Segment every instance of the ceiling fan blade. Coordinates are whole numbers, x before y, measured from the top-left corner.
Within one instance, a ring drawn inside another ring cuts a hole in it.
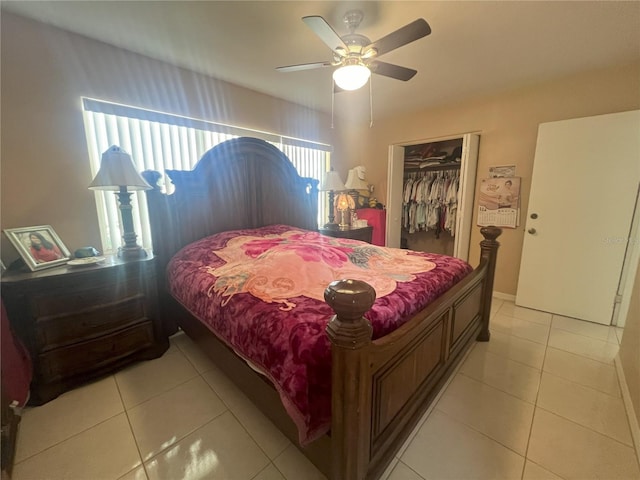
[[[377,51],[377,56],[380,56],[391,51],[428,35],[431,33],[431,29],[427,22],[424,19],[420,18],[411,23],[406,25],[374,42],[364,48],[363,51],[373,48]]]
[[[293,65],[276,67],[276,70],[282,72],[286,72],[306,70],[311,69],[332,66],[331,62],[318,62],[314,63],[301,64]]]
[[[347,46],[340,37],[326,21],[320,16],[304,16],[302,19],[330,49],[342,56],[343,56],[349,51]]]
[[[417,72],[416,70],[380,61],[371,61],[367,65],[373,73],[404,81],[410,80]]]

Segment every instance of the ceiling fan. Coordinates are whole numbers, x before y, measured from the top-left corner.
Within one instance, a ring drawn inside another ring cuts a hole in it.
[[[343,20],[348,27],[349,33],[341,37],[333,29],[321,16],[306,16],[301,18],[333,52],[333,61],[311,63],[277,67],[276,70],[283,72],[297,71],[331,66],[338,67],[333,74],[333,78],[337,86],[343,90],[355,90],[365,85],[372,72],[381,75],[404,81],[411,79],[418,72],[412,69],[380,61],[376,59],[389,52],[430,34],[431,29],[427,22],[421,18],[414,21],[374,42],[362,34],[355,33],[363,18],[363,12],[359,10],[350,10],[344,15]]]

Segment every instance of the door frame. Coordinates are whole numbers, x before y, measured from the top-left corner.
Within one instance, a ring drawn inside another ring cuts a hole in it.
[[[459,134],[415,140],[389,145],[388,152],[386,232],[385,247],[400,248],[400,234],[397,238],[393,237],[395,232],[401,233],[402,198],[404,167],[400,172],[398,163],[400,156],[404,161],[404,151],[406,147],[428,143],[442,142],[450,140],[463,139],[463,147],[461,167],[460,171],[461,185],[464,178],[464,186],[459,200],[456,223],[456,239],[454,246],[453,256],[468,261],[475,195],[479,154],[480,131],[472,131]],[[391,194],[397,189],[399,196],[395,197]],[[466,225],[462,225],[461,218],[465,218]],[[472,154],[476,157],[474,161],[469,160]]]
[[[640,182],[638,188],[633,216],[628,238],[626,239],[627,245],[617,292],[619,302],[615,302],[611,325],[621,328],[625,326],[626,320],[628,314],[634,281],[640,261]]]

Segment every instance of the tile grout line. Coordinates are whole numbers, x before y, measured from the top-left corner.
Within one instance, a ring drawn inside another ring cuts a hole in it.
[[[129,426],[130,432],[134,440],[138,454],[139,460],[145,474],[145,476],[148,480],[149,477],[145,463],[142,454],[139,443],[134,431],[129,414],[129,410],[126,406],[122,395],[118,381],[115,374],[113,376],[123,409]],[[131,471],[135,470],[139,466],[135,466]],[[129,473],[128,471],[125,475]]]
[[[556,346],[550,346],[547,344],[547,348],[552,348],[567,353],[591,360],[607,366],[614,366],[613,360],[610,362],[602,361],[602,360],[578,353]],[[550,334],[555,329],[567,333],[591,340],[598,341],[607,345],[613,345],[619,348],[619,345],[607,342],[582,335],[566,330],[561,329],[559,328],[551,327]],[[546,350],[545,353],[546,356]]]
[[[577,332],[566,328],[558,327],[551,325],[551,328],[576,335],[585,338],[603,343],[609,345],[619,346],[619,342],[612,342],[596,337]],[[583,321],[581,320],[575,320],[578,321]]]
[[[563,416],[557,413],[542,407],[536,407],[552,415],[562,419],[575,425],[607,439],[615,442],[626,449],[635,450],[634,446],[626,444],[619,440],[606,434],[593,429],[580,423],[576,421]]]
[[[543,373],[570,383],[586,389],[597,394],[602,394],[607,396],[613,399],[619,400],[623,400],[622,395],[620,396],[611,395],[610,393],[599,390],[590,386],[575,381],[570,378],[567,378],[548,371],[543,371]],[[611,367],[614,368],[616,367]]]
[[[106,422],[111,420],[121,414],[126,412],[123,411],[104,419],[93,425],[73,434],[72,435],[33,454],[15,463],[14,467],[30,460],[51,449],[84,433]]]
[[[397,463],[402,463],[404,467],[405,467],[418,476],[420,480],[426,480],[425,478],[421,476],[421,475],[408,465],[400,460],[399,458]],[[394,469],[395,471],[395,466]],[[397,467],[397,464],[396,465]]]
[[[628,386],[619,355],[616,355],[615,364],[616,372],[626,414],[633,443],[639,468],[640,468],[640,425],[636,416]]]
[[[461,375],[471,380],[482,384],[485,386],[495,390],[508,396],[514,399],[535,407],[535,400],[533,401],[526,400],[514,394],[496,386],[487,383],[483,380],[480,380],[467,374],[463,372],[460,372],[460,376]]]
[[[201,378],[220,400],[226,408],[227,410],[210,421],[212,421],[216,418],[220,417],[223,413],[229,412],[247,434],[251,440],[265,456],[271,465],[272,463],[276,469],[287,480],[283,472],[280,471],[274,461],[282,455],[293,443],[285,436],[288,442],[284,449],[272,458],[268,454],[254,437],[248,428],[234,412],[231,407],[218,393],[213,386],[209,384],[204,377],[200,374]],[[247,401],[257,409],[260,414],[264,416],[267,421],[272,424],[271,420],[262,413],[249,398],[244,395],[244,393],[240,392]],[[267,464],[261,471],[256,474],[256,476],[263,470],[269,466]],[[233,384],[233,383],[223,372],[222,374]]]
[[[542,367],[539,368],[530,364],[525,363],[519,360],[514,359],[500,353],[493,351],[487,349],[487,352],[500,357],[519,364],[538,370],[542,368]],[[544,346],[543,344],[535,342],[508,334],[498,331],[500,335],[517,338],[518,340],[527,342],[532,343],[537,346]],[[546,354],[546,347],[545,352]]]
[[[224,413],[229,412],[231,413],[230,410],[226,410],[220,414],[201,424],[196,428],[186,434],[178,440],[162,449],[150,457],[145,461],[141,461],[148,479],[147,469],[145,463],[148,463],[152,461],[157,457],[172,448],[173,448],[187,437],[202,428],[208,425],[217,419],[221,417]],[[135,440],[135,434],[134,437]]]
[[[524,470],[527,460],[526,453],[528,449],[529,438],[527,441],[527,445],[525,449],[525,455],[523,455],[496,439],[461,420],[460,420],[437,408],[437,402],[434,406],[434,410],[436,410],[442,414],[463,425],[496,443],[508,450],[523,458],[523,464],[521,478],[524,474]],[[531,405],[532,404],[510,393],[488,384],[481,380],[478,380],[470,376],[456,370],[455,374],[459,373],[471,379],[496,390],[500,392],[508,395],[515,399]],[[537,368],[495,353],[487,350],[487,352],[510,361],[538,370]],[[530,438],[537,400],[537,394],[536,396],[536,403],[533,404],[534,408],[534,415],[532,415],[532,421],[529,430],[529,436]],[[473,349],[470,349],[464,359],[465,361]],[[461,361],[459,365],[459,370],[463,366],[463,361]],[[540,371],[540,378],[542,374],[542,365],[539,371]],[[545,346],[545,357],[546,355],[546,344]],[[454,375],[452,375],[450,381],[452,380]],[[444,388],[440,393],[444,393]],[[510,334],[503,334],[508,336]]]
[[[274,461],[275,459],[280,457],[292,443],[287,439],[288,443],[283,450],[278,453],[272,460],[266,451],[265,451],[254,437],[247,427],[233,411],[231,407],[219,394],[211,384],[202,375],[212,370],[208,370],[203,372],[198,372],[198,375],[219,399],[226,408],[226,411],[215,417],[212,421],[228,411],[264,455],[268,459],[269,463],[255,475],[258,475],[272,463],[275,469],[287,480],[283,472],[280,471]],[[197,371],[196,366],[191,362],[186,353],[176,341],[176,346],[179,350],[193,367]],[[240,392],[251,404],[255,406],[252,401],[241,392]],[[225,374],[221,372],[232,384],[234,384]],[[208,422],[198,427],[198,429],[207,424],[211,422]],[[271,421],[265,416],[266,420]]]
[[[526,457],[512,448],[512,447],[506,445],[499,440],[496,439],[472,425],[470,425],[463,421],[440,409],[436,408],[439,413],[447,417],[457,423],[462,425],[497,444],[509,451],[522,458],[526,461]]]
[[[510,313],[507,313],[501,309],[504,307],[505,303],[503,303],[494,313],[494,315],[497,314],[503,315],[508,317],[520,320],[525,321],[539,325],[546,326],[551,326],[552,317],[549,319],[549,323],[536,321],[519,317]],[[538,312],[545,314],[552,315],[551,313],[538,310],[531,309],[524,307],[519,307],[514,304],[514,308],[523,308],[529,311]]]
[[[578,357],[590,361],[595,362],[604,366],[612,368],[615,368],[614,362],[610,363],[604,362],[594,358],[571,351],[565,350],[561,348],[554,346],[548,346],[548,348],[559,351],[563,353]]]
[[[527,460],[531,461],[528,457],[528,452],[530,444],[533,424],[537,410],[539,409],[556,416],[606,438],[614,441],[622,446],[629,448],[633,448],[621,441],[606,434],[568,418],[546,409],[538,405],[538,401],[540,393],[540,389],[542,382],[542,376],[544,373],[559,378],[588,389],[594,392],[603,394],[615,399],[620,398],[587,386],[545,371],[544,369],[547,359],[547,353],[549,348],[553,348],[583,358],[601,363],[604,365],[610,365],[603,362],[599,362],[593,358],[549,346],[547,341],[545,348],[545,353],[540,375],[540,381],[536,397],[534,414],[533,418],[526,450],[527,454],[525,458],[525,465]],[[541,467],[557,476],[562,477],[545,466],[540,465]],[[554,327],[552,323],[549,333],[548,339],[550,339],[551,332]],[[582,335],[581,336],[592,339],[593,338]],[[573,333],[579,335],[574,332],[568,331],[569,333]],[[523,471],[523,479],[524,477],[524,469]]]
[[[96,427],[114,418],[123,413],[127,413],[123,403],[122,405],[123,411],[117,413],[94,424],[63,439],[17,462],[13,465],[16,466],[36,457],[41,454],[51,449]],[[41,407],[47,403],[29,408],[37,408]],[[115,382],[115,377],[112,373],[113,378]],[[117,381],[116,383],[116,389],[117,387]],[[123,400],[120,398],[121,402]]]
[[[549,329],[547,335],[547,341],[544,347],[544,353],[542,365],[540,367],[540,371],[538,385],[534,402],[534,409],[529,428],[529,433],[526,444],[525,448],[525,452],[523,466],[521,475],[521,479],[524,479],[524,475],[526,470],[526,464],[529,459],[528,455],[531,442],[531,438],[533,429],[533,425],[535,420],[536,414],[538,408],[538,401],[539,399],[542,381],[542,377],[544,370],[545,363],[547,358],[548,343],[551,335],[552,325],[552,320],[549,325]],[[556,473],[549,470],[552,473]],[[546,471],[548,469],[545,467]]]
[[[502,312],[497,311],[493,314],[495,315],[499,315],[513,319],[522,321],[540,326],[549,327],[551,326],[551,319],[548,324],[545,322],[540,322],[528,319],[522,318],[517,316]]]
[[[193,380],[201,375],[193,365],[182,351],[178,349],[178,353],[182,356],[193,369],[196,373],[192,376],[185,379],[167,389],[160,392],[156,393],[140,402],[135,404],[128,407],[124,404],[124,400],[121,394],[121,399],[123,403],[124,409],[132,409],[141,405],[152,399],[171,391],[178,387],[183,385],[188,382]],[[114,378],[117,384],[116,376],[121,373],[125,371],[125,369],[120,371],[113,374]],[[133,366],[143,364],[142,362],[131,365]]]
[[[271,460],[270,460],[268,464],[262,469],[253,476],[252,476],[250,480],[254,480],[260,475],[271,466],[273,466],[276,471],[286,480],[288,480],[284,475]]]
[[[197,374],[175,385],[169,389],[156,394],[141,402],[127,408],[122,397],[119,384],[115,374],[113,374],[114,380],[116,384],[132,435],[137,448],[139,457],[147,478],[149,478],[145,462],[149,462],[177,444],[185,438],[201,428],[207,425],[225,413],[230,410],[224,401],[220,400],[227,409],[206,422],[199,425],[194,429],[184,434],[180,439],[160,450],[146,460],[143,457],[138,440],[134,432],[129,415],[129,410],[140,407],[144,404],[182,386],[198,377],[219,397],[217,393],[208,383],[197,370],[190,361],[184,352],[176,345],[178,351],[190,365],[192,365]]]
[[[537,404],[544,365],[551,331],[551,320],[548,326],[547,337],[547,341],[544,345],[545,349],[542,364],[539,369],[538,386],[536,392],[536,396],[533,403],[533,413],[531,418],[531,422],[529,426],[529,433],[527,439],[526,445],[524,450],[522,470],[520,476],[521,480],[524,479],[524,476],[528,459],[528,454],[531,438],[531,436],[537,408]],[[502,357],[520,364],[525,365],[524,363],[506,357]],[[519,320],[527,321],[531,323],[537,323],[523,319]],[[504,304],[503,302],[499,310],[501,309]],[[536,368],[528,365],[526,365],[531,368]],[[511,318],[517,318],[516,316]]]

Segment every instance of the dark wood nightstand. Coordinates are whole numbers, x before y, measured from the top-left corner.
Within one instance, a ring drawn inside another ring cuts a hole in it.
[[[368,225],[367,227],[357,228],[340,229],[326,228],[320,228],[318,233],[336,238],[346,238],[363,241],[371,243],[372,239],[372,235],[373,227]]]
[[[30,352],[33,368],[30,404],[39,405],[88,380],[111,372],[135,361],[160,357],[169,346],[168,338],[158,319],[158,307],[155,262],[152,256],[137,260],[124,261],[110,255],[104,262],[89,266],[62,266],[34,272],[6,272],[2,277],[2,297],[12,327]]]

